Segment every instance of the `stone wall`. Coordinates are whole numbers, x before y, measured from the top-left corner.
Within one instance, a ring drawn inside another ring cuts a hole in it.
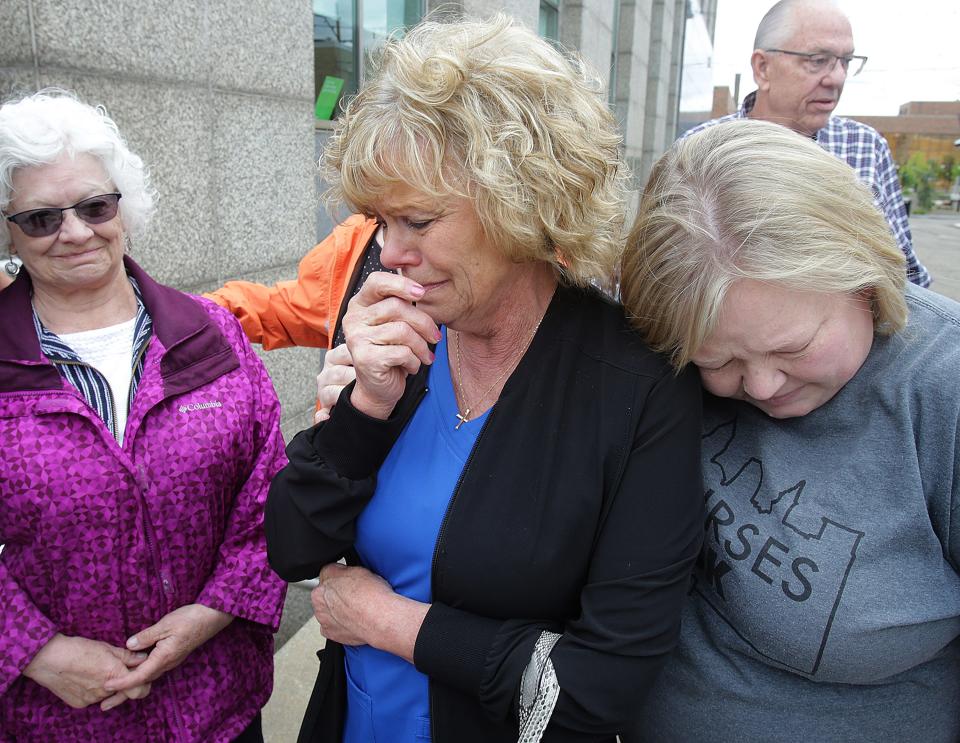
[[[148,164],[158,196],[158,212],[146,238],[132,246],[132,254],[156,279],[193,293],[215,288],[227,279],[241,277],[268,283],[292,275],[297,261],[316,240],[312,104],[312,21],[310,4],[267,0],[256,3],[172,0],[160,4],[98,0],[4,0],[0,6],[0,99],[51,86],[72,90],[88,103],[105,105],[130,145]],[[287,435],[307,425],[314,395],[318,355],[312,348],[266,353],[265,360],[284,403],[284,428]]]

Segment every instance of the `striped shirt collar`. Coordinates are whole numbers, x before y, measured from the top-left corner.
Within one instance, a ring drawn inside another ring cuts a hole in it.
[[[56,367],[61,376],[78,389],[91,407],[107,425],[113,435],[117,437],[116,423],[109,386],[100,372],[83,362],[79,355],[56,334],[45,327],[33,307],[33,319],[42,352]],[[133,402],[144,368],[145,349],[152,335],[152,320],[144,304],[140,288],[136,280],[128,275],[137,303],[134,327],[133,355],[131,361],[133,365],[129,404]]]

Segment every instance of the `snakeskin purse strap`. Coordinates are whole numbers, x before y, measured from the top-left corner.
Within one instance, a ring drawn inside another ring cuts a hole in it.
[[[539,743],[547,727],[559,696],[560,686],[552,663],[549,656],[562,634],[543,630],[537,641],[531,659],[524,672],[520,687],[520,699],[519,714],[520,730],[518,743]]]

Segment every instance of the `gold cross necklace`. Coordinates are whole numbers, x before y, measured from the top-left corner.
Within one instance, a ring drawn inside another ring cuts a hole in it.
[[[462,425],[470,420],[472,406],[468,403],[463,386],[463,380],[461,354],[461,338],[459,332],[455,331],[456,335],[457,385],[459,389],[461,399],[465,408],[462,412],[458,407],[456,415],[457,423],[454,430],[458,430]],[[545,316],[541,316],[533,330],[528,340],[515,360],[504,369],[482,395],[475,399],[475,405],[479,405],[486,398],[508,373],[514,369],[532,342]]]

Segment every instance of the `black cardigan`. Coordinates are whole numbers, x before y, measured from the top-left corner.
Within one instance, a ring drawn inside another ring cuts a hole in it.
[[[702,394],[696,374],[689,369],[678,375],[628,329],[621,309],[593,292],[560,287],[555,294],[538,333],[489,414],[441,524],[432,567],[433,602],[416,640],[415,666],[430,677],[430,707],[434,743],[515,743],[518,735],[517,709],[521,676],[543,629],[564,633],[550,655],[562,690],[543,741],[609,741],[633,719],[649,686],[677,639],[680,613],[703,533],[699,443]],[[297,435],[287,448],[290,464],[273,480],[265,513],[269,562],[285,580],[303,580],[352,551],[356,519],[374,493],[376,472],[426,391],[426,367],[408,381],[406,392],[387,422],[368,418],[350,406],[348,387],[327,422]],[[300,740],[341,741],[344,703],[342,648],[329,642]]]

